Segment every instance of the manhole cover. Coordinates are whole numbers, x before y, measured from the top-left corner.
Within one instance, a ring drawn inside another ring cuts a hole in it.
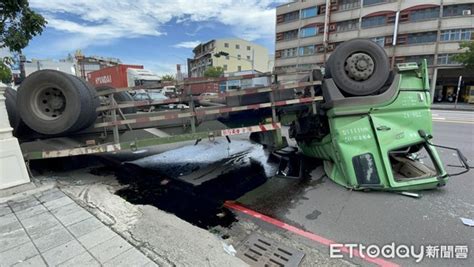
[[[277,266],[281,267],[285,266],[293,266],[297,267],[305,255],[303,252],[287,247],[277,242],[255,234],[249,237],[238,249],[237,256],[252,266],[261,266],[270,267]]]

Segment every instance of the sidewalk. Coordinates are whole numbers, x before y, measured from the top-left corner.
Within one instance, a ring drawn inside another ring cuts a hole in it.
[[[45,192],[0,204],[0,266],[102,266],[158,266],[119,235],[110,229],[86,210],[78,205],[61,191],[57,189],[52,189]]]
[[[431,105],[431,109],[438,110],[449,110],[468,111],[474,111],[474,104],[462,103],[458,103],[456,107],[456,109],[454,103],[434,103]]]

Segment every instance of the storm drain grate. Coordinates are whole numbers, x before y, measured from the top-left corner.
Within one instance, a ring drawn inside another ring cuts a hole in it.
[[[305,255],[303,252],[287,247],[269,239],[253,233],[239,248],[237,254],[237,256],[252,266],[277,267],[297,267]]]

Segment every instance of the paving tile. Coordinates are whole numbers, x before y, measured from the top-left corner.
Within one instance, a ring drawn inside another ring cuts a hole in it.
[[[149,261],[151,262],[147,264],[142,267],[155,267],[160,266],[155,263],[151,261]]]
[[[90,218],[82,221],[68,226],[67,227],[72,234],[77,238],[93,231],[99,228],[104,226],[97,218],[93,217]]]
[[[92,257],[88,252],[86,252],[81,254],[58,265],[59,266],[64,267],[69,266],[73,267],[80,266],[85,266],[89,267],[96,266],[101,266],[99,262]]]
[[[121,237],[117,236],[90,249],[89,251],[99,262],[104,263],[117,256],[133,248],[130,244]]]
[[[1,234],[0,235],[0,252],[3,252],[11,249],[25,243],[30,242],[31,242],[24,229],[20,227],[19,229],[16,225],[16,229],[14,229],[5,233]],[[1,264],[1,259],[0,261],[0,266]]]
[[[104,263],[103,266],[106,267],[122,266],[126,267],[131,266],[144,266],[148,264],[153,262],[149,259],[138,250],[134,248],[133,248],[121,254]]]
[[[40,252],[42,253],[52,248],[65,244],[74,239],[74,238],[63,226],[59,226],[54,228],[53,228],[51,232],[38,238],[33,238],[33,241]]]
[[[22,223],[29,235],[33,238],[38,238],[44,235],[48,235],[51,230],[51,229],[60,225],[59,221],[52,215],[49,213],[43,213],[38,215],[37,215],[30,217],[31,218],[21,220]]]
[[[21,220],[23,219],[27,219],[28,218],[42,213],[47,212],[47,209],[42,205],[38,205],[16,212],[17,217]]]
[[[55,215],[63,224],[67,226],[84,220],[89,218],[93,217],[89,212],[83,209],[79,209],[78,211],[62,216]]]
[[[4,226],[10,224],[14,222],[18,222],[17,218],[16,217],[13,213],[5,215],[1,217],[0,218],[0,229]]]
[[[93,231],[78,238],[79,242],[87,249],[89,249],[112,238],[116,236],[117,236],[117,234],[107,227],[103,226]]]
[[[10,266],[16,263],[20,263],[25,261],[34,256],[39,254],[34,245],[30,242],[25,243],[25,244],[18,246],[6,251],[0,253],[0,262],[2,266]]]
[[[58,208],[75,202],[73,200],[66,196],[63,197],[59,198],[48,201],[41,203],[49,210],[53,210]]]
[[[40,255],[38,255],[24,261],[13,265],[15,267],[26,267],[30,266],[33,267],[45,267],[47,266],[43,260]]]
[[[84,209],[78,205],[74,202],[69,204],[68,204],[55,209],[51,210],[51,213],[55,215],[57,217],[63,217],[71,213],[76,212],[79,210],[80,210]]]
[[[19,221],[14,221],[10,223],[2,226],[0,228],[0,237],[4,234],[6,234],[12,231],[23,228],[20,223]]]
[[[43,253],[42,254],[44,258],[49,266],[54,266],[60,263],[64,262],[77,256],[87,251],[75,240],[73,240],[65,244],[55,247]]]
[[[11,208],[5,203],[1,204],[0,205],[0,217],[5,216],[3,215],[11,214],[12,212]]]
[[[7,202],[14,212],[18,212],[25,209],[38,205],[40,205],[40,203],[37,199],[32,196],[25,198],[22,199],[9,201]]]
[[[53,189],[35,195],[40,202],[45,202],[60,198],[66,196],[63,192],[57,189]]]

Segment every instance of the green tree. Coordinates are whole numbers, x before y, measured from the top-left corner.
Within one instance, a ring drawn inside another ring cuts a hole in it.
[[[222,67],[218,66],[219,67],[210,67],[204,72],[204,76],[206,77],[215,78],[221,77],[224,73],[224,71]]]
[[[2,61],[0,61],[0,81],[3,83],[10,83],[12,80],[12,74],[10,68]]]
[[[166,74],[161,77],[162,81],[175,81],[175,77],[173,75],[169,74]]]
[[[460,45],[460,49],[466,49],[464,53],[457,54],[452,58],[456,61],[463,64],[466,68],[473,69],[474,69],[474,41],[470,41],[466,42],[462,42]]]
[[[43,16],[33,11],[29,6],[28,0],[2,0],[0,3],[0,48],[8,47],[12,52],[19,52],[28,45],[29,41],[35,36],[42,33],[44,27],[47,23]]]

